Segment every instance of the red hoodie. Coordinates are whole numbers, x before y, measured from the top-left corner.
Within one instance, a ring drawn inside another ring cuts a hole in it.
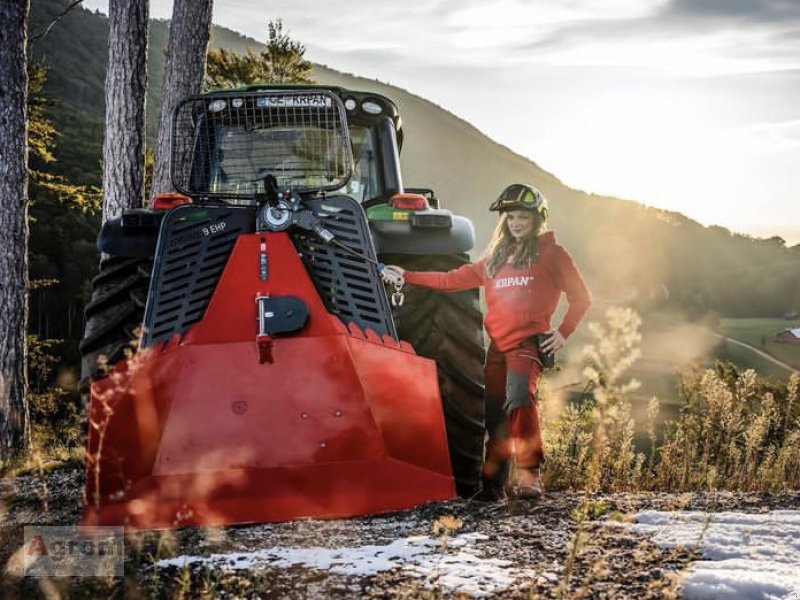
[[[573,332],[591,304],[590,292],[568,252],[556,242],[554,232],[546,232],[539,236],[538,245],[539,258],[532,267],[517,268],[510,262],[502,266],[492,278],[487,274],[487,259],[447,272],[405,272],[405,283],[445,291],[458,291],[484,286],[487,308],[484,324],[489,335],[500,351],[507,351],[534,334],[546,332],[551,329],[550,321],[556,309],[562,292],[566,294],[569,307],[558,329],[565,339]]]

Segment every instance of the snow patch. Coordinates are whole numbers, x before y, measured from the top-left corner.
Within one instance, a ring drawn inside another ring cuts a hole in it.
[[[690,511],[661,512],[657,511],[644,511],[637,514],[633,532],[649,534],[658,546],[668,548],[682,546],[696,548],[702,559],[691,564],[682,581],[684,599],[690,600],[800,600],[800,511],[780,510],[759,514],[732,512],[709,513]]]
[[[399,539],[385,545],[368,545],[336,548],[314,547],[305,548],[287,547],[274,547],[248,552],[235,552],[205,556],[183,556],[160,560],[156,566],[181,568],[187,565],[201,565],[238,570],[268,567],[279,568],[302,566],[343,575],[367,577],[398,568],[405,573],[425,580],[427,587],[439,587],[476,597],[485,597],[510,588],[518,578],[531,577],[534,573],[512,567],[511,561],[498,558],[487,558],[481,555],[478,546],[489,537],[478,533],[467,533],[449,538],[446,550],[440,540],[426,536],[412,536]]]

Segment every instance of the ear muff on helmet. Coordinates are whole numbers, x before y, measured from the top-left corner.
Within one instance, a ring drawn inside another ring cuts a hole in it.
[[[547,202],[543,194],[533,186],[525,184],[512,184],[503,190],[495,202],[490,206],[490,210],[504,212],[511,210],[528,210],[538,212],[546,221],[548,214],[548,207]]]

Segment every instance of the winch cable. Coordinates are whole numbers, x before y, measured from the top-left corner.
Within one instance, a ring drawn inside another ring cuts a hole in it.
[[[298,211],[294,210],[291,218],[287,220],[287,227],[289,223],[308,231],[315,233],[322,242],[334,245],[350,255],[368,263],[375,265],[382,279],[388,284],[392,285],[394,289],[390,299],[393,308],[399,308],[404,303],[404,295],[402,291],[405,284],[404,277],[393,272],[389,275],[385,274],[386,265],[359,252],[354,250],[338,240],[324,225],[321,219],[311,210],[305,207]],[[294,200],[294,206],[298,207],[301,201],[299,196],[292,195],[288,190],[286,195]]]
[[[404,301],[404,295],[402,291],[405,284],[403,276],[399,274],[399,278],[385,276],[384,273],[386,266],[385,264],[362,254],[350,248],[335,238],[332,238],[327,242],[335,245],[349,254],[363,260],[376,266],[379,272],[386,283],[392,285],[394,289],[390,299],[393,308],[398,308],[402,306]]]

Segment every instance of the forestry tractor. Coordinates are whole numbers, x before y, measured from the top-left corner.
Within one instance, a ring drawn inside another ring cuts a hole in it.
[[[441,294],[421,289],[386,289],[379,275],[384,262],[421,270],[447,270],[465,262],[475,240],[471,222],[440,207],[431,189],[404,190],[400,168],[401,120],[395,103],[381,95],[320,86],[253,86],[185,98],[175,110],[172,128],[171,178],[177,192],[155,197],[151,208],[130,210],[103,225],[97,245],[104,256],[86,310],[86,331],[81,346],[85,379],[90,384],[85,523],[151,529],[354,516],[405,509],[423,503],[477,492],[484,440],[481,316],[476,292]]]

